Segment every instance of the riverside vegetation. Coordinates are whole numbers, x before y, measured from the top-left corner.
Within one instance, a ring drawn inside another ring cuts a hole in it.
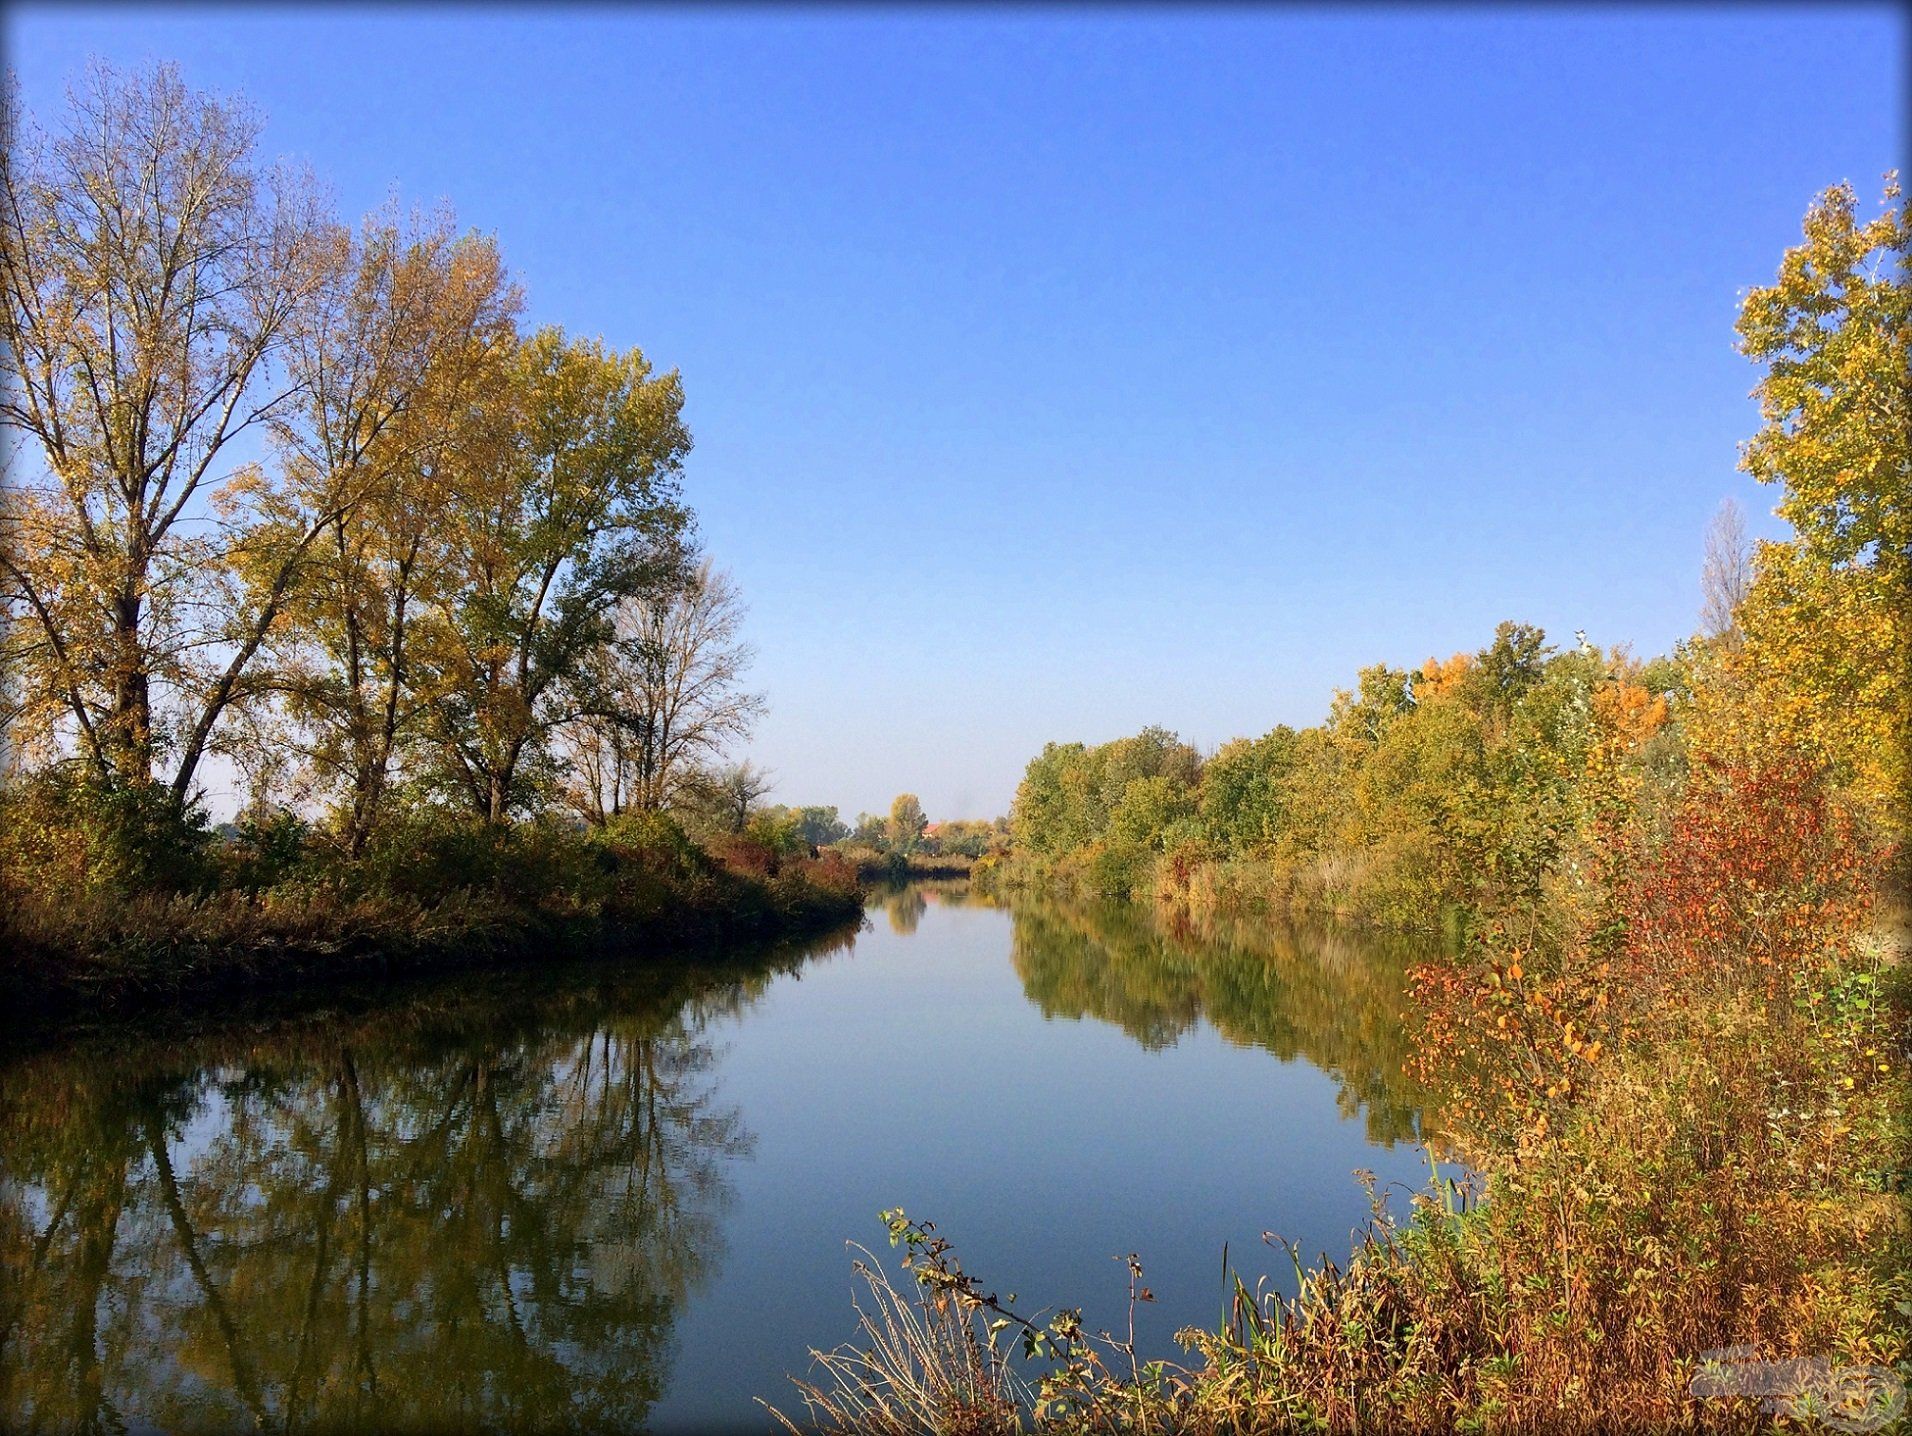
[[[1460,955],[1416,970],[1409,1063],[1429,1094],[1434,1151],[1478,1175],[1436,1178],[1402,1213],[1380,1203],[1347,1262],[1295,1268],[1289,1293],[1236,1290],[1223,1323],[1182,1333],[1188,1360],[1150,1360],[1127,1334],[1086,1330],[1076,1309],[1034,1316],[965,1269],[945,1235],[897,1209],[882,1216],[907,1275],[860,1262],[871,1291],[859,1343],[821,1356],[821,1374],[799,1386],[809,1418],[829,1429],[884,1432],[1461,1430],[1879,1428],[1899,1418],[1912,1365],[1912,1239],[1907,1226],[1912,1049],[1904,947],[1908,705],[1912,703],[1912,216],[1889,178],[1882,213],[1866,221],[1849,186],[1819,196],[1774,283],[1747,294],[1737,328],[1744,353],[1765,367],[1756,389],[1765,425],[1741,453],[1745,470],[1776,487],[1793,537],[1748,552],[1731,509],[1708,536],[1702,632],[1649,663],[1581,641],[1560,651],[1537,628],[1505,623],[1479,653],[1363,671],[1320,726],[1236,741],[1205,757],[1160,728],[1099,746],[1051,744],[1030,764],[1014,803],[1011,851],[978,864],[978,880],[1004,891],[1056,886],[1155,901],[1172,914],[1321,909],[1385,925],[1449,927]],[[1749,1392],[1718,1353],[1823,1362],[1771,1392]],[[1131,1303],[1150,1300],[1139,1259],[1129,1258]]]
[[[259,122],[245,104],[190,91],[170,65],[123,73],[100,65],[76,81],[60,126],[43,131],[7,88],[0,181],[2,420],[13,441],[0,522],[0,937],[11,1009],[102,1011],[147,998],[388,966],[471,960],[584,943],[657,944],[843,921],[859,909],[853,865],[801,843],[788,824],[762,820],[763,774],[721,757],[757,715],[735,590],[698,550],[680,479],[689,447],[679,375],[657,371],[641,352],[520,324],[522,296],[490,238],[458,231],[449,213],[383,210],[351,228],[332,216],[310,176],[255,159]],[[212,828],[201,798],[215,772],[239,798],[237,821]]]
[[[1888,939],[1904,903],[1912,483],[1912,223],[1895,183],[1870,221],[1848,187],[1821,196],[1774,283],[1749,294],[1738,325],[1766,422],[1742,455],[1795,535],[1746,553],[1729,515],[1709,544],[1704,631],[1651,663],[1509,623],[1477,655],[1363,672],[1323,723],[1199,754],[1166,732],[1044,751],[1019,790],[1008,849],[991,827],[946,836],[984,884],[1069,886],[1146,900],[1205,923],[1282,907],[1454,930],[1464,955],[1417,969],[1408,1062],[1442,1149],[1481,1177],[1435,1183],[1403,1214],[1380,1207],[1348,1262],[1304,1269],[1284,1296],[1236,1288],[1229,1317],[1169,1364],[1065,1311],[1039,1318],[969,1274],[931,1224],[884,1213],[911,1275],[899,1288],[873,1263],[865,1345],[828,1356],[807,1410],[823,1426],[889,1431],[1758,1428],[1776,1415],[1705,1380],[1708,1350],[1822,1358],[1852,1375],[1787,1394],[1776,1419],[1885,1420],[1912,1336],[1907,977]],[[9,484],[0,507],[0,940],[9,1008],[98,1013],[151,997],[586,945],[650,945],[832,922],[856,912],[858,866],[920,871],[944,846],[913,799],[845,834],[831,809],[766,809],[763,773],[722,759],[755,718],[736,594],[694,542],[680,382],[636,352],[521,324],[522,298],[490,239],[394,206],[348,228],[302,174],[255,161],[256,119],[158,69],[84,76],[62,128],[40,131],[7,92],[0,217]],[[97,1215],[60,1278],[99,1281],[121,1174],[146,1151],[166,1188],[164,1120],[127,1081],[115,1139],[49,1137],[45,1159]],[[1106,1008],[1152,1032],[1176,996],[1152,971],[1095,994],[1030,950],[1029,988],[1059,1010]],[[614,1035],[631,1069],[696,1044],[644,1017]],[[342,1146],[364,1147],[354,1063],[326,1067]],[[666,1341],[638,1294],[601,1317],[643,1348]],[[241,798],[234,822],[214,827],[200,797],[216,772]],[[594,1420],[640,1419],[641,1404],[582,1392]],[[51,1121],[64,1098],[27,1093],[21,1111]],[[183,1206],[153,1208],[194,1251]],[[370,1023],[368,1048],[409,1040]],[[1131,1301],[1152,1295],[1132,1258]]]

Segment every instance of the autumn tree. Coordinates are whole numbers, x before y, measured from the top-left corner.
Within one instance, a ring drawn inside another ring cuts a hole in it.
[[[908,852],[920,845],[928,821],[919,800],[915,794],[905,793],[897,796],[892,803],[888,823],[888,837],[893,850]]]
[[[1748,293],[1737,326],[1743,353],[1767,368],[1755,391],[1766,426],[1743,449],[1742,466],[1758,480],[1782,487],[1778,513],[1793,525],[1806,552],[1826,568],[1857,563],[1903,573],[1912,556],[1912,399],[1906,373],[1912,342],[1912,220],[1895,175],[1888,177],[1881,214],[1861,224],[1853,187],[1838,184],[1817,198],[1804,220],[1804,242],[1786,252],[1776,283]]]
[[[739,635],[746,610],[732,580],[704,559],[680,585],[623,599],[614,613],[612,638],[601,648],[590,676],[592,700],[569,734],[584,810],[598,821],[629,808],[658,812],[671,806],[699,770],[712,766],[728,743],[746,737],[763,708],[762,696],[744,689],[743,677],[755,654]]]
[[[819,847],[841,841],[849,836],[850,828],[843,822],[834,806],[811,805],[797,808],[795,814],[799,836],[808,844]]]
[[[690,808],[722,831],[741,834],[775,784],[772,774],[746,760],[704,771],[681,790],[681,799]]]
[[[810,847],[821,847],[841,841],[850,835],[851,829],[844,823],[836,807],[815,805],[795,807],[773,806],[761,810],[761,817],[777,824],[787,824],[795,842]]]
[[[1731,756],[1786,748],[1834,768],[1883,821],[1902,825],[1908,778],[1905,734],[1912,729],[1912,403],[1907,376],[1912,356],[1912,219],[1895,178],[1888,178],[1881,214],[1862,223],[1852,187],[1840,184],[1818,197],[1805,217],[1803,241],[1785,254],[1776,282],[1748,293],[1737,325],[1743,352],[1766,369],[1755,390],[1765,425],[1742,452],[1742,467],[1782,492],[1776,511],[1793,525],[1795,538],[1761,545],[1740,614],[1744,651],[1702,683],[1691,725],[1701,748]]]
[[[0,420],[40,452],[44,474],[20,473],[0,512],[0,572],[10,616],[4,665],[16,686],[17,736],[45,752],[70,743],[101,779],[145,787],[169,755],[174,798],[188,796],[209,736],[275,619],[294,572],[315,535],[313,513],[292,537],[255,528],[256,470],[232,483],[234,443],[278,412],[296,385],[273,361],[326,274],[328,227],[308,182],[286,169],[263,170],[253,158],[260,124],[245,106],[188,90],[172,65],[123,73],[98,63],[69,92],[65,127],[49,135],[21,110],[15,87],[5,96],[6,147],[0,158],[0,350],[6,355]]]
[[[308,323],[293,327],[287,365],[304,378],[299,397],[272,424],[280,464],[300,483],[355,490],[355,502],[335,506],[303,591],[293,596],[281,673],[317,779],[335,797],[345,848],[355,856],[370,837],[401,751],[421,726],[423,696],[411,679],[409,640],[418,615],[435,603],[447,556],[436,536],[439,518],[450,502],[449,477],[478,469],[508,444],[506,403],[519,299],[491,239],[456,233],[449,213],[403,218],[390,211],[368,219]]]
[[[531,336],[515,353],[511,380],[491,402],[508,405],[505,443],[470,456],[448,480],[432,538],[443,558],[442,595],[414,651],[430,736],[440,755],[442,777],[479,817],[497,825],[528,804],[538,782],[551,777],[553,735],[601,702],[589,693],[594,653],[612,638],[617,605],[682,583],[686,512],[678,502],[678,475],[691,439],[681,420],[682,388],[676,371],[656,375],[641,352],[616,353],[598,341],[574,340],[549,327]]]
[[[1093,747],[1078,743],[1048,744],[1028,766],[1016,794],[1011,815],[1018,842],[1036,853],[1058,854],[1089,845],[1107,833],[1112,815],[1122,804],[1131,783],[1162,778],[1177,794],[1192,791],[1200,778],[1201,759],[1194,749],[1168,730],[1153,725],[1132,736]]]
[[[1283,724],[1258,740],[1236,739],[1224,744],[1204,766],[1199,798],[1200,817],[1206,835],[1228,847],[1245,851],[1274,842],[1290,825],[1284,784],[1295,766],[1296,733]]]

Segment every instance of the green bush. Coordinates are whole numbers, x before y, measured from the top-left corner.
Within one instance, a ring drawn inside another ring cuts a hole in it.
[[[0,791],[0,870],[11,883],[48,893],[186,893],[208,890],[218,879],[205,813],[194,806],[181,806],[164,788],[106,783],[76,765],[61,765],[15,781]]]
[[[295,813],[281,811],[268,815],[244,819],[216,853],[221,867],[220,886],[256,895],[268,889],[289,885],[318,872],[317,849],[309,824]]]
[[[690,838],[676,819],[662,812],[629,812],[615,816],[591,835],[592,842],[613,855],[619,866],[634,866],[661,876],[687,879],[707,875],[711,869],[710,858]]]
[[[1152,889],[1157,855],[1151,847],[1132,838],[1114,837],[1093,849],[1088,861],[1088,874],[1093,890],[1102,895],[1123,898],[1146,893]]]

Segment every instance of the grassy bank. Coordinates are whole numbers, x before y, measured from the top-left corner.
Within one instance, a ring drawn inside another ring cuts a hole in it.
[[[1014,850],[976,865],[973,877],[985,890],[1004,895],[1027,892],[1147,902],[1203,916],[1297,919],[1325,918],[1383,928],[1426,932],[1453,930],[1464,924],[1468,910],[1437,895],[1430,902],[1414,903],[1389,880],[1384,860],[1359,849],[1310,854],[1220,853],[1199,847],[1170,854],[1127,855],[1112,878],[1106,853],[1093,850],[1045,856]]]
[[[84,797],[39,786],[8,794],[0,850],[0,999],[25,1024],[114,1015],[158,1004],[215,1001],[230,994],[604,951],[643,954],[815,931],[851,920],[862,910],[855,870],[838,858],[784,854],[742,836],[699,846],[666,816],[633,814],[592,830],[543,821],[496,828],[424,814],[391,825],[366,852],[351,860],[322,835],[286,817],[221,833],[163,812],[86,812]]]
[[[937,881],[968,878],[977,861],[964,854],[941,854],[925,852],[908,852],[892,849],[886,851],[846,843],[833,850],[844,860],[852,864],[860,878],[869,882]]]

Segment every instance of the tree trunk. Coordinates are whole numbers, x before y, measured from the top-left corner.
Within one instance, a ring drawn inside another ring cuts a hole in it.
[[[116,669],[113,691],[113,710],[108,739],[117,777],[130,788],[151,785],[153,760],[151,730],[150,683],[145,658],[140,648],[141,601],[138,592],[130,588],[119,595],[114,614]]]

